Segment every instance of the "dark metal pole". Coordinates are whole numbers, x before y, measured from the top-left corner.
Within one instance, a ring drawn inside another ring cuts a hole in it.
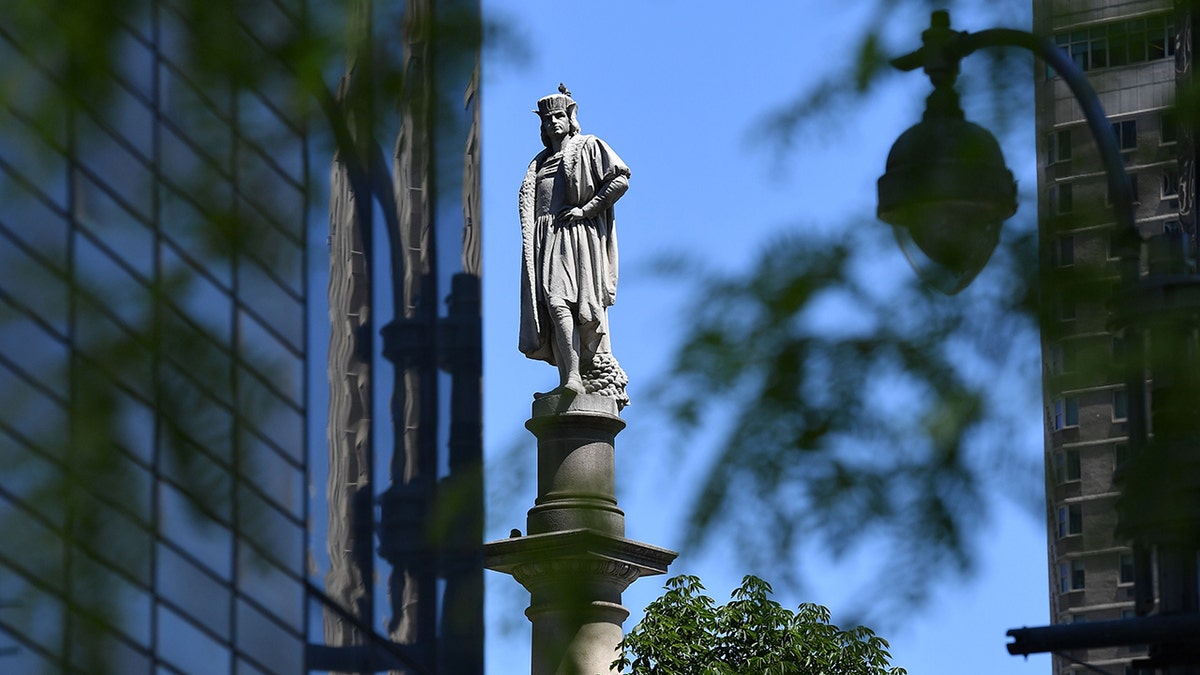
[[[1005,634],[1013,638],[1013,642],[1006,645],[1010,654],[1017,655],[1098,647],[1141,645],[1157,642],[1181,642],[1194,641],[1200,634],[1200,614],[1181,614],[1177,615],[1159,615],[1129,619],[1029,628],[1011,629]]]

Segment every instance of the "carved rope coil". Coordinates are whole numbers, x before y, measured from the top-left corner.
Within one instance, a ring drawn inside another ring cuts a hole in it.
[[[612,354],[597,354],[590,365],[582,374],[586,393],[595,394],[615,399],[620,409],[631,403],[625,389],[628,383],[628,377]]]

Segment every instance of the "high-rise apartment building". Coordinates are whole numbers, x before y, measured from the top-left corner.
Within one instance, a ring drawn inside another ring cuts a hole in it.
[[[1109,366],[1124,348],[1121,334],[1111,325],[1108,300],[1119,283],[1111,202],[1097,148],[1077,102],[1062,79],[1039,67],[1035,86],[1040,225],[1043,277],[1054,281],[1043,326],[1043,392],[1046,409],[1047,506],[1051,623],[1093,622],[1134,616],[1135,556],[1129,542],[1114,537],[1120,483],[1113,478],[1128,458],[1128,395],[1119,372]],[[1181,222],[1179,134],[1172,110],[1176,89],[1176,15],[1172,3],[1161,0],[1034,0],[1034,32],[1051,37],[1087,75],[1111,121],[1132,184],[1137,228],[1145,242],[1191,229]],[[1054,675],[1085,675],[1087,663],[1113,673],[1132,672],[1131,662],[1146,655],[1136,646],[1080,649],[1053,659]]]

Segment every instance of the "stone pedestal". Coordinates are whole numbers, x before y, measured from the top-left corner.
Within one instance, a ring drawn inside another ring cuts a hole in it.
[[[485,546],[485,566],[511,575],[531,593],[531,604],[525,613],[533,625],[531,675],[594,675],[613,672],[610,667],[623,634],[622,624],[629,613],[621,604],[621,592],[639,577],[665,573],[676,552],[624,538],[625,517],[615,498],[614,437],[626,424],[619,418],[613,399],[597,396],[548,396],[537,400],[527,427],[538,439],[537,497],[527,516],[527,535],[491,542]]]

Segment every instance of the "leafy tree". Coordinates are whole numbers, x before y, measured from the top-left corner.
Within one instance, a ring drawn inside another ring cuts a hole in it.
[[[631,669],[631,675],[724,675],[743,674],[802,675],[905,675],[905,669],[889,666],[888,642],[863,625],[847,631],[831,624],[828,608],[805,602],[794,613],[771,599],[772,587],[762,579],[748,575],[726,605],[717,606],[696,577],[684,575],[667,580],[666,593],[650,604],[642,621],[621,643],[622,655],[614,665]]]

